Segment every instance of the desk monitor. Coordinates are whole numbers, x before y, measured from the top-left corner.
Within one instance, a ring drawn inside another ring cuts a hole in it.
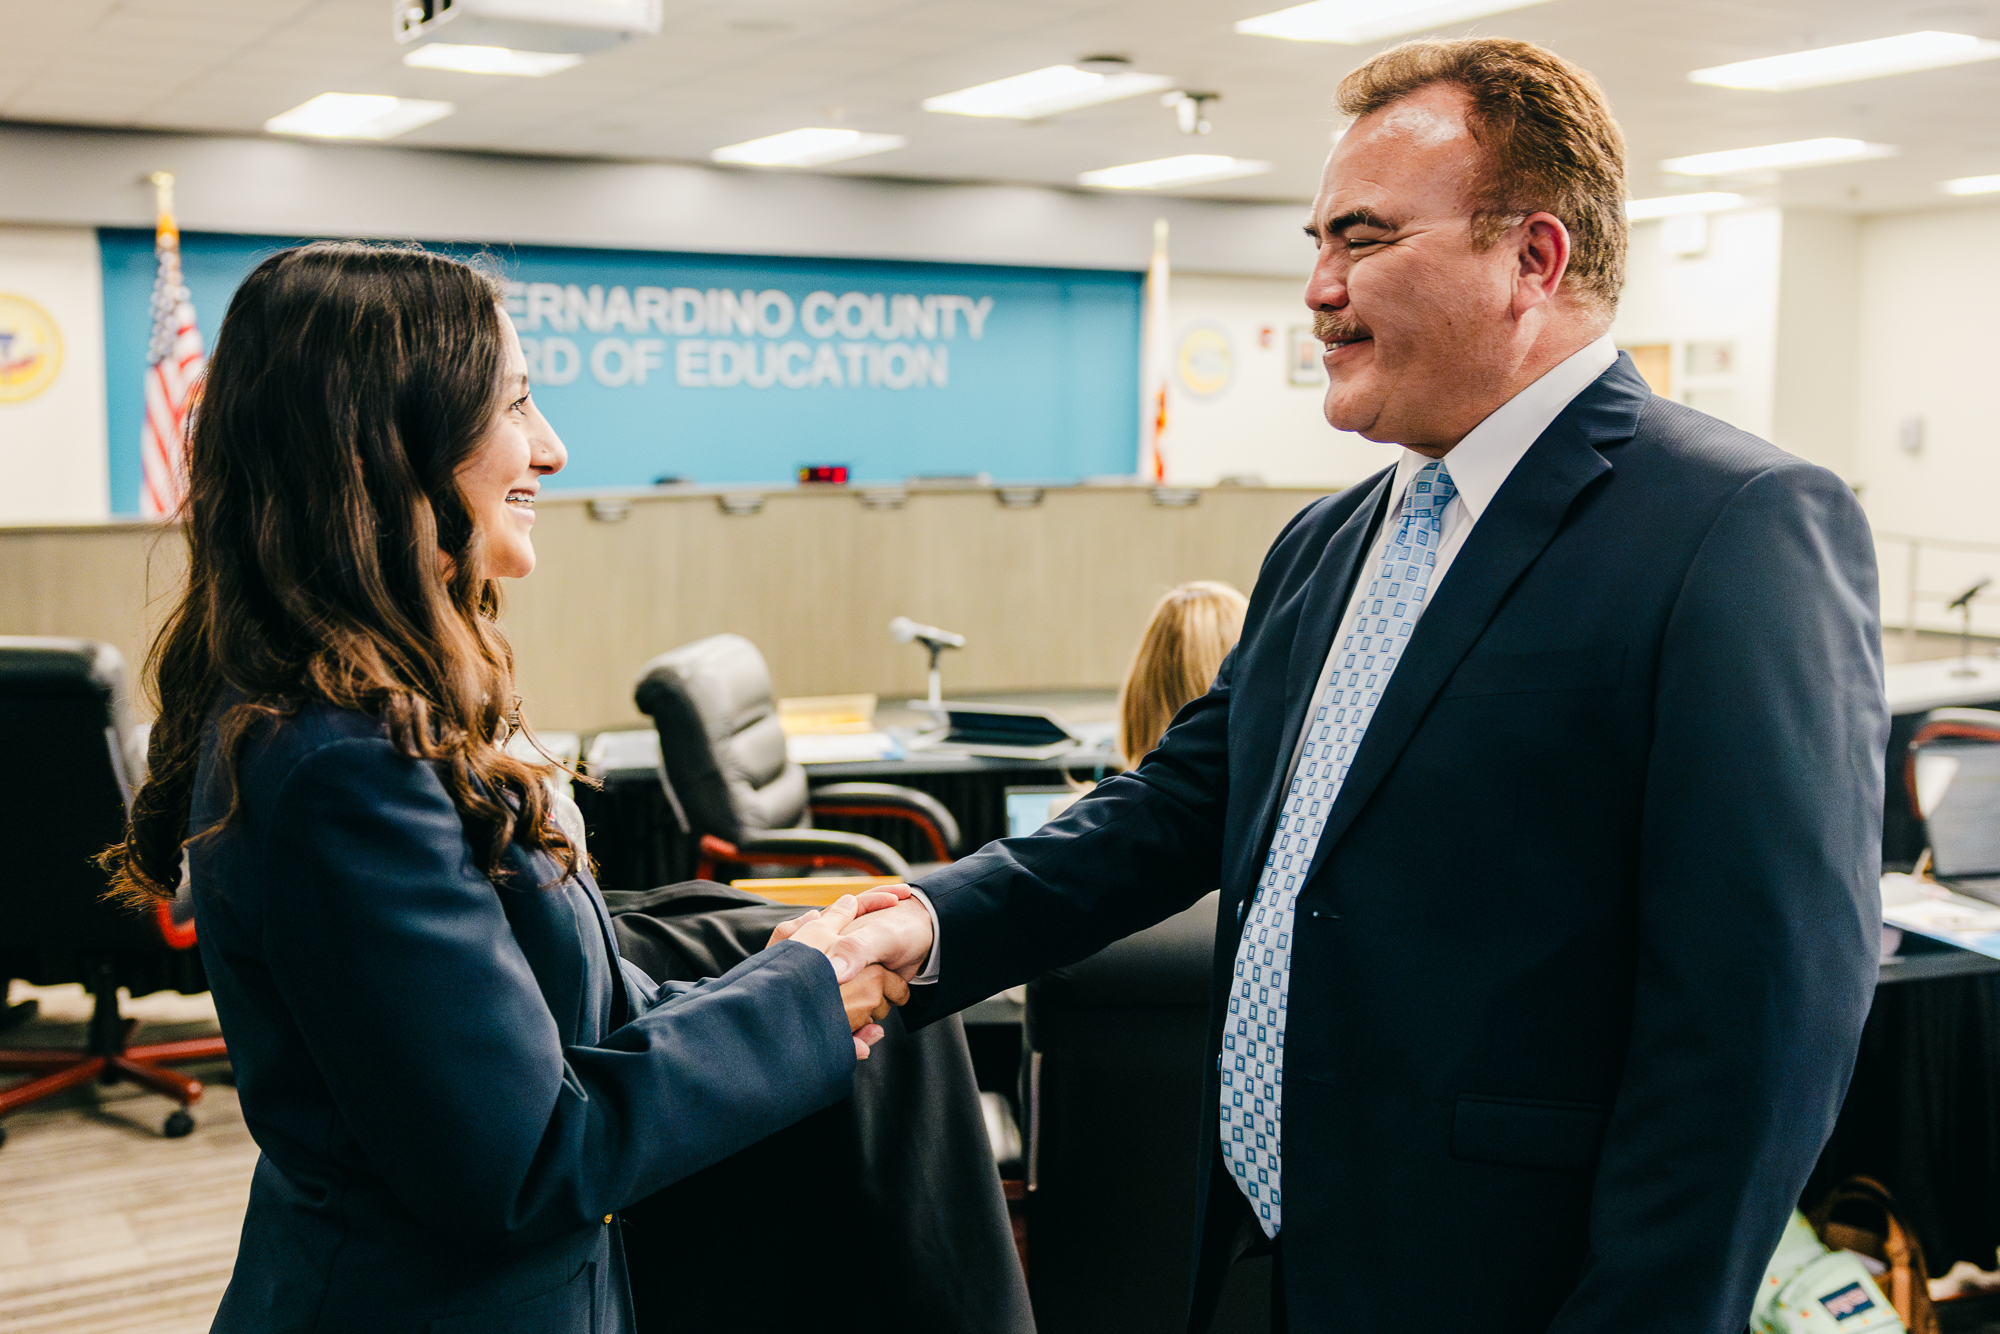
[[[1004,789],[1007,837],[1021,837],[1033,834],[1086,793],[1067,786],[1011,786]]]

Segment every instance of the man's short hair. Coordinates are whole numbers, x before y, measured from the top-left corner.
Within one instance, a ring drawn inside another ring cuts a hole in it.
[[[1442,83],[1462,89],[1469,97],[1468,129],[1488,155],[1482,178],[1472,183],[1474,244],[1488,247],[1525,214],[1544,210],[1561,220],[1571,235],[1571,256],[1564,282],[1576,297],[1607,312],[1615,308],[1623,282],[1627,239],[1624,141],[1599,85],[1589,73],[1545,49],[1524,41],[1496,38],[1416,40],[1388,49],[1345,76],[1337,90],[1338,110],[1353,117],[1365,116],[1428,86]]]

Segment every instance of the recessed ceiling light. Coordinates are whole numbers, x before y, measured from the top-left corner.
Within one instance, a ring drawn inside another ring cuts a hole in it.
[[[1081,184],[1103,188],[1122,189],[1167,188],[1262,174],[1272,170],[1269,162],[1205,154],[1191,154],[1124,165],[1082,173],[1078,178]]]
[[[1691,82],[1734,88],[1787,91],[1950,66],[2000,57],[2000,43],[1958,34],[1926,31],[1815,49],[1691,71]]]
[[[1173,82],[1168,76],[1132,72],[1100,73],[1062,64],[924,99],[921,106],[928,111],[972,116],[1035,119],[1165,88]]]
[[[2000,175],[1986,175],[1953,179],[1942,182],[1940,188],[1946,193],[1954,195],[1974,195],[2000,192]]]
[[[1856,139],[1828,137],[1686,156],[1662,161],[1661,168],[1670,173],[1689,176],[1727,176],[1766,171],[1849,162],[1895,155],[1898,150],[1891,146],[1871,144]]]
[[[324,93],[265,122],[265,129],[272,133],[322,137],[385,140],[453,114],[454,103],[375,95]]]
[[[716,149],[710,154],[714,161],[744,165],[806,167],[822,165],[901,148],[908,142],[904,136],[863,132],[836,128],[802,128]]]
[[[1737,208],[1744,202],[1741,195],[1722,192],[1698,192],[1626,201],[1626,217],[1634,221],[1652,219],[1680,214],[1717,212]]]
[[[1449,25],[1546,2],[1542,0],[1319,0],[1239,21],[1234,26],[1236,33],[1294,40],[1358,44]]]
[[[465,45],[437,42],[421,46],[407,53],[402,60],[408,66],[477,74],[543,77],[574,67],[584,59],[580,54],[517,50],[497,46]]]

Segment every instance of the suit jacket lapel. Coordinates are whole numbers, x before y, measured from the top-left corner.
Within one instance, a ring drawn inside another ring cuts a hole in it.
[[[1317,846],[1311,872],[1315,873],[1394,763],[1440,689],[1491,620],[1508,591],[1554,537],[1573,501],[1589,484],[1612,467],[1596,446],[1632,436],[1649,390],[1623,352],[1616,363],[1569,404],[1518,463],[1467,538],[1415,630],[1405,657],[1392,677]]]
[[[1397,470],[1392,467],[1380,475],[1373,488],[1328,541],[1298,597],[1298,618],[1290,647],[1282,690],[1276,696],[1282,722],[1276,751],[1259,753],[1264,762],[1255,817],[1249,828],[1257,834],[1243,845],[1248,858],[1262,858],[1268,844],[1268,833],[1294,748],[1335,632],[1363,560],[1382,518]],[[1223,882],[1249,893],[1256,878],[1240,865]]]

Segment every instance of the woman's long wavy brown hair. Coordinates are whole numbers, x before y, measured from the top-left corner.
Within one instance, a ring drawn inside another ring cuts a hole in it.
[[[480,575],[482,538],[455,478],[501,407],[502,342],[497,281],[467,263],[412,247],[320,243],[281,251],[262,262],[235,293],[219,332],[190,428],[184,530],[190,554],[187,588],[155,641],[146,666],[160,706],[149,744],[149,776],[135,798],[126,840],[103,854],[116,893],[171,898],[178,885],[196,774],[207,728],[214,727],[230,785],[247,733],[314,700],[380,717],[403,754],[434,763],[465,823],[477,866],[495,877],[510,841],[551,853],[566,873],[576,870],[578,854],[553,821],[543,768],[507,755],[498,741],[521,722],[512,684],[512,651],[498,628],[499,584]],[[242,794],[232,791],[226,824],[240,812]],[[241,697],[217,714],[227,690]]]

